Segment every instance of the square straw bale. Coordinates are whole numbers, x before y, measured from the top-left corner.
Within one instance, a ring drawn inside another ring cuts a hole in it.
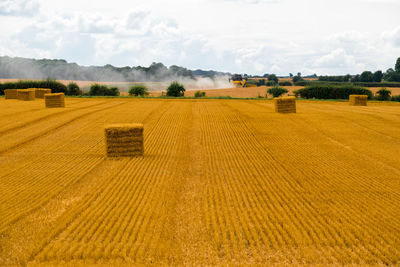
[[[51,94],[51,89],[39,88],[35,88],[35,97],[38,98],[43,99],[45,94]]]
[[[35,100],[35,90],[33,89],[19,89],[18,88],[17,93],[18,100],[27,101],[31,101]]]
[[[144,149],[143,144],[143,124],[137,123],[133,123],[129,124],[114,124],[105,126],[106,149],[106,153],[108,157],[128,157],[143,156]]]
[[[18,89],[5,89],[4,92],[5,95],[5,99],[18,99]]]
[[[292,96],[290,97],[284,97],[274,98],[275,110],[275,112],[282,113],[296,113],[296,98]]]
[[[65,100],[64,93],[56,93],[52,94],[44,94],[45,104],[46,108],[52,108],[65,107]]]
[[[355,106],[367,106],[367,102],[368,96],[366,95],[349,95],[349,104]]]

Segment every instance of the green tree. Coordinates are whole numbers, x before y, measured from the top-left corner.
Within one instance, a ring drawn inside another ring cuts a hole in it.
[[[130,86],[129,95],[138,96],[144,96],[149,94],[148,92],[148,88],[146,86],[142,85],[135,85],[131,87]]]
[[[351,82],[360,82],[360,75],[359,74],[355,75],[355,76],[351,78]]]
[[[257,82],[257,86],[262,86],[266,85],[265,79],[259,79]]]
[[[400,57],[399,57],[396,62],[395,66],[395,70],[396,72],[400,72]]]
[[[385,77],[385,80],[392,82],[400,82],[400,72],[393,72],[391,73]]]
[[[273,81],[276,85],[278,82],[278,77],[274,74],[269,74],[268,77],[268,81],[272,81],[271,82]]]
[[[94,83],[96,84],[92,84],[89,91],[89,95],[94,96],[118,96],[120,93],[118,88],[117,87],[113,87],[109,88],[107,86]]]
[[[373,73],[370,71],[363,71],[365,72],[361,73],[360,77],[360,81],[363,82],[373,82]]]
[[[376,82],[381,82],[383,77],[383,75],[382,71],[379,70],[377,71],[373,74],[373,81]]]
[[[175,97],[184,96],[185,89],[184,86],[176,81],[175,81],[171,83],[167,89],[167,96],[171,96]]]
[[[79,85],[74,82],[72,82],[67,85],[67,90],[66,94],[69,95],[80,95],[82,94],[82,90],[81,92]]]
[[[288,90],[282,87],[278,86],[274,86],[274,87],[268,89],[267,92],[269,94],[273,96],[274,97],[278,97],[282,95],[283,94],[288,93]]]
[[[105,94],[105,92],[108,88],[106,86],[95,83],[90,86],[89,95],[94,96],[104,96]]]
[[[110,88],[106,88],[109,90],[106,90],[106,94],[104,95],[109,96],[119,96],[120,94],[119,89],[116,87],[112,87]]]
[[[294,76],[292,79],[293,83],[295,83],[299,81],[303,81],[304,79],[300,76]]]

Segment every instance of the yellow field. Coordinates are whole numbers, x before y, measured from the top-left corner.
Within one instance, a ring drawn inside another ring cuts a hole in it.
[[[0,99],[0,265],[38,265],[67,264],[71,266],[94,264],[218,265],[235,264],[321,264],[400,265],[400,103],[383,103],[371,102],[365,107],[349,106],[347,102],[297,101],[297,114],[279,114],[274,112],[273,102],[264,100],[199,100],[66,98],[66,108],[45,109],[43,99],[28,102]],[[119,160],[105,158],[104,124],[136,122],[144,124],[145,157]]]

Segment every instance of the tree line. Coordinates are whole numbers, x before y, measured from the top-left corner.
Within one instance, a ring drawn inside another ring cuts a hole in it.
[[[392,68],[387,69],[385,73],[380,70],[373,72],[369,71],[365,71],[359,74],[353,76],[349,74],[340,76],[319,76],[318,79],[319,81],[336,82],[350,82],[354,83],[361,82],[375,82],[379,83],[383,80],[386,82],[400,82],[400,56],[396,61],[394,69]]]
[[[0,78],[6,78],[29,79],[43,79],[72,80],[101,81],[125,81],[129,82],[144,81],[163,81],[175,79],[182,77],[193,79],[193,75],[192,71],[186,68],[175,65],[168,67],[161,63],[152,63],[149,67],[135,66],[116,67],[112,65],[108,64],[104,66],[81,66],[75,63],[69,63],[65,60],[61,59],[31,59],[16,57],[14,58],[5,56],[0,58]]]

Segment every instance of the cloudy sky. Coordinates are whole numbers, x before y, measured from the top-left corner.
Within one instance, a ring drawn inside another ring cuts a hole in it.
[[[0,0],[0,55],[34,58],[58,58],[84,65],[99,65],[112,64],[116,66],[147,66],[154,62],[162,62],[167,66],[175,64],[194,69],[198,68],[252,74],[275,73],[281,75],[300,72],[304,74],[355,74],[366,70],[377,71],[393,67],[400,54],[400,0],[185,0],[141,0],[90,1],[86,0]]]

